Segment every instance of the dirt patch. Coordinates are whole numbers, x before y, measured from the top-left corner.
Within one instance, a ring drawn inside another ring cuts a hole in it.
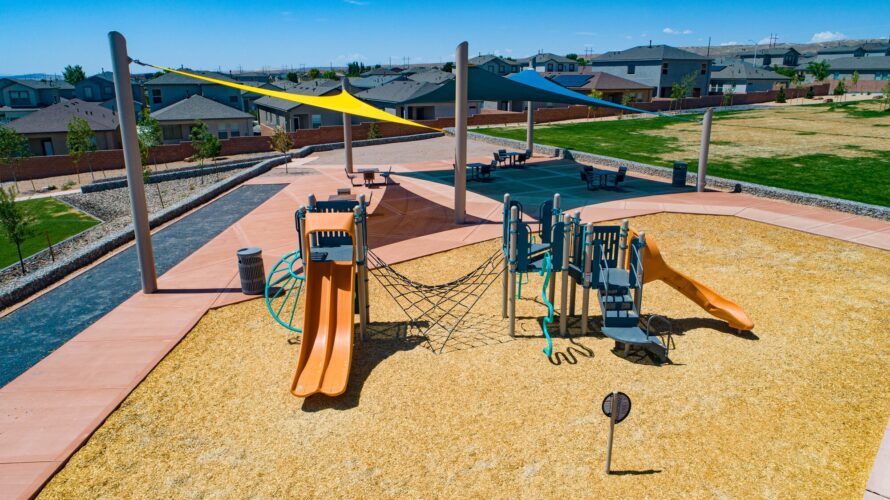
[[[885,312],[890,308],[890,283],[877,278],[890,270],[890,253],[735,218],[655,214],[632,221],[657,240],[667,261],[743,305],[757,325],[753,334],[737,335],[663,283],[647,284],[643,311],[670,316],[678,333],[671,365],[657,366],[644,359],[624,359],[611,351],[612,341],[598,336],[556,341],[554,363],[543,354],[538,322],[545,310],[537,298],[542,278],[532,275],[518,306],[522,338],[510,340],[500,316],[500,283],[494,284],[474,311],[480,322],[455,334],[455,339],[483,339],[442,355],[433,354],[423,339],[396,340],[389,337],[406,319],[372,277],[372,327],[378,338],[357,346],[348,393],[339,398],[295,399],[288,390],[298,348],[256,300],[210,312],[145,380],[42,492],[43,497],[169,497],[244,496],[459,497],[574,496],[606,491],[622,497],[754,496],[861,497],[890,409],[890,347],[884,331]],[[398,270],[429,283],[465,274],[498,248],[499,242],[488,242],[400,264]],[[607,422],[598,409],[604,394],[621,389],[633,398],[633,412],[618,428],[613,466],[621,475],[603,475]]]

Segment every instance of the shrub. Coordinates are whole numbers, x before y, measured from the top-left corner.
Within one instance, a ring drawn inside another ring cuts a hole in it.
[[[786,96],[784,87],[781,87],[778,92],[776,98],[776,102],[779,103],[785,103],[786,101]]]
[[[808,99],[812,99],[815,97],[813,87],[808,87],[806,94],[806,98]]]
[[[367,135],[367,139],[371,140],[372,139],[377,139],[381,137],[377,127],[377,123],[373,122],[369,124],[369,126]]]

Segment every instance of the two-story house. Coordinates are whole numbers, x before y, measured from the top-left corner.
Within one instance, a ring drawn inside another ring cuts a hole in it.
[[[835,59],[846,58],[879,57],[890,56],[890,41],[883,43],[869,43],[854,45],[844,45],[824,48],[817,51],[816,55],[816,59],[822,61],[831,61]]]
[[[591,60],[590,64],[593,71],[601,71],[647,85],[652,89],[652,97],[671,98],[672,85],[691,75],[694,79],[690,89],[690,96],[697,97],[706,94],[710,80],[710,58],[688,51],[665,45],[649,45],[618,51],[607,52]]]
[[[577,62],[571,59],[551,53],[540,53],[533,56],[524,58],[517,59],[521,69],[532,67],[539,72],[575,72],[577,69]]]
[[[709,94],[722,94],[731,93],[738,94],[773,90],[781,86],[787,87],[791,79],[767,68],[757,67],[745,62],[729,60],[720,60],[714,62],[711,68],[711,77],[709,89]]]
[[[292,132],[301,129],[315,128],[332,125],[342,125],[342,113],[336,112],[283,99],[267,96],[263,96],[255,101],[254,104],[258,112],[259,123],[264,134],[268,134],[272,130],[279,127],[288,132]],[[322,96],[338,94],[341,90],[343,84],[339,81],[324,79],[317,79],[296,84],[285,91],[289,93],[314,96]]]
[[[489,54],[487,55],[480,55],[469,59],[468,62],[469,65],[478,67],[495,74],[503,76],[509,74],[518,72],[522,69],[519,61],[507,58]]]
[[[741,53],[738,56],[742,61],[755,66],[768,67],[778,66],[791,68],[799,65],[799,59],[801,55],[798,51],[793,48],[765,48]]]
[[[0,83],[0,107],[19,108],[37,108],[46,107],[59,102],[64,99],[74,98],[74,87],[63,80],[37,80],[10,78],[1,78]]]
[[[118,119],[115,113],[97,104],[76,99],[70,99],[40,109],[26,116],[10,122],[7,126],[26,137],[33,155],[38,156],[62,155],[68,153],[67,142],[68,125],[75,117],[85,119],[95,135],[95,147],[100,150],[121,148]]]
[[[199,95],[209,99],[234,108],[243,111],[243,103],[241,90],[212,83],[171,72],[147,81],[143,85],[147,95],[147,104],[153,112],[195,95]],[[195,72],[208,77],[234,83],[238,83],[228,76],[210,72]]]
[[[829,61],[829,80],[846,80],[851,83],[854,73],[857,73],[859,80],[863,81],[876,80],[883,81],[890,80],[890,56],[871,56],[867,57],[849,57],[833,59]]]

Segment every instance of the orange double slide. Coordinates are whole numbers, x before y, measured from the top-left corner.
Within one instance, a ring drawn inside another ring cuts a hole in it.
[[[700,282],[677,271],[665,262],[655,241],[647,234],[645,238],[645,249],[643,253],[643,283],[659,280],[667,284],[691,300],[713,316],[726,322],[730,327],[740,330],[753,330],[754,324],[741,307]],[[637,232],[632,231],[635,237]]]
[[[305,218],[303,240],[306,287],[305,296],[304,325],[296,370],[290,390],[295,396],[306,397],[318,393],[337,397],[345,392],[351,367],[353,345],[356,259],[354,250],[350,260],[332,260],[339,256],[333,255],[329,259],[324,248],[315,249],[319,261],[314,260],[307,250],[313,233],[349,234],[355,247],[355,226],[353,213],[308,213]]]

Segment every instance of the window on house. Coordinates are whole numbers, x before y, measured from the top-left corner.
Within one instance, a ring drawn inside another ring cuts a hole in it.
[[[233,137],[240,137],[241,135],[240,129],[240,125],[238,124],[232,124],[230,127],[230,136]]]
[[[506,67],[503,65],[499,65],[499,72],[503,74],[504,73],[506,72]]]
[[[564,68],[563,64],[559,63],[561,64],[558,64],[558,71],[560,71],[560,72],[564,70]]]
[[[765,56],[763,56],[763,60],[762,64],[765,66],[767,66],[771,64],[771,56],[767,55]]]
[[[218,127],[218,138],[221,139],[226,139],[228,138],[228,134],[226,130],[226,125],[224,124],[219,124]]]
[[[700,74],[705,75],[707,72],[707,63],[702,63],[701,66],[700,70]]]
[[[662,66],[662,72],[661,70],[662,75],[667,75],[668,73],[669,64],[667,63],[663,63]]]
[[[234,104],[238,102],[238,96],[236,95],[232,95],[230,96],[229,97],[229,102]]]
[[[840,78],[840,73],[837,71],[835,71],[833,76],[834,80],[839,80]]]
[[[112,95],[113,93],[113,88],[109,86],[105,86],[103,89],[104,94],[107,95]]]
[[[318,128],[322,126],[322,116],[313,114],[312,116],[311,114],[311,124],[312,128]]]
[[[89,99],[93,98],[93,91],[92,87],[88,86],[84,86],[84,98]]]
[[[164,140],[178,140],[182,138],[182,130],[181,126],[177,125],[172,125],[168,126],[162,126],[162,135]]]
[[[553,65],[552,63],[548,63],[546,66],[546,68],[548,72],[552,72],[553,70]]]
[[[161,104],[162,102],[161,89],[153,89],[152,88],[151,93],[152,104]]]
[[[7,94],[9,95],[10,103],[13,106],[30,105],[31,103],[30,97],[28,91],[11,91]]]
[[[573,63],[569,65],[569,69],[567,69],[571,72],[574,72],[575,70],[575,63],[574,65]]]
[[[513,67],[512,65],[512,71],[514,72],[518,72],[518,66],[514,65]]]
[[[633,64],[629,64],[627,67],[627,74],[635,74],[635,65]]]

